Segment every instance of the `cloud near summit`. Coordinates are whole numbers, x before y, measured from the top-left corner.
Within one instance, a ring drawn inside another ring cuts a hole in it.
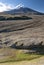
[[[15,6],[11,4],[4,3],[0,2],[0,12],[7,11],[13,9],[17,9],[24,6],[22,3],[21,5],[21,3]]]
[[[24,7],[24,5],[20,3],[21,4],[19,4],[15,7],[16,9],[22,7]]]

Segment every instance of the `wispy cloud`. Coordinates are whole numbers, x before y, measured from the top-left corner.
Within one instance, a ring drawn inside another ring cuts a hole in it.
[[[20,3],[21,4],[19,4],[15,7],[16,9],[22,7],[24,7],[24,5]]]
[[[13,5],[0,2],[0,12],[6,11],[9,10],[14,9],[14,6]]]
[[[0,12],[7,11],[13,9],[17,9],[21,7],[24,7],[23,3],[22,5],[21,3],[15,6],[11,4],[4,3],[0,2]]]

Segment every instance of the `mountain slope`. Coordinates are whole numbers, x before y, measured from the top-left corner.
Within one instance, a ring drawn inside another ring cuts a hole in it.
[[[3,13],[12,14],[32,14],[39,15],[43,15],[43,13],[41,13],[30,8],[24,7],[19,7],[21,8],[10,10],[11,11],[6,11]]]

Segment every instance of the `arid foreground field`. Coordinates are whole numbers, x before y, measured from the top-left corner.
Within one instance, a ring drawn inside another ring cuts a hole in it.
[[[32,18],[32,19],[28,20],[30,19],[26,20],[12,20],[0,21],[0,65],[16,65],[21,65],[21,63],[23,64],[24,63],[24,65],[28,65],[26,64],[30,65],[28,64],[33,65],[29,63],[31,63],[31,62],[35,64],[36,65],[44,65],[41,63],[44,63],[44,21],[44,16],[42,15],[31,15],[33,16],[28,16]],[[30,60],[38,58],[36,59],[38,59],[37,62],[38,64],[36,64],[36,61],[32,60],[34,61],[28,61]],[[15,61],[22,61],[24,62],[20,62],[16,63]],[[39,59],[40,60],[39,63],[38,61]],[[11,63],[9,64],[8,64],[9,62]],[[8,63],[6,64],[7,61]],[[43,60],[42,62],[41,60],[42,60]],[[13,63],[15,62],[15,64]],[[25,60],[27,61],[24,61]],[[28,63],[25,63],[26,62]]]
[[[31,60],[33,61],[27,61],[15,62],[5,63],[1,63],[0,65],[44,65],[44,57],[40,57],[42,58]]]

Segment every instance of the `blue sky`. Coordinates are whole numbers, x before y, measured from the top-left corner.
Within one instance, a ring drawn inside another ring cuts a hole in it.
[[[41,12],[44,12],[44,0],[0,0],[0,12],[3,11],[12,9],[17,8],[21,6],[28,7]]]

